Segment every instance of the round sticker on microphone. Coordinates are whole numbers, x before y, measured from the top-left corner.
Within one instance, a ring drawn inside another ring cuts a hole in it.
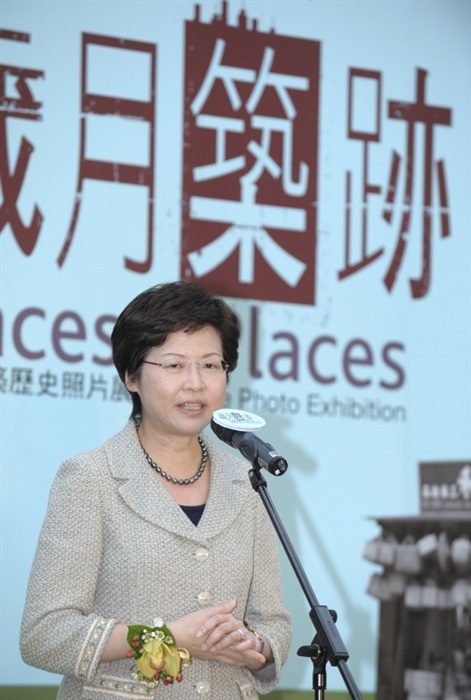
[[[266,425],[266,421],[259,416],[249,412],[237,409],[228,408],[215,411],[213,415],[213,420],[219,425],[233,430],[245,432],[258,431]]]

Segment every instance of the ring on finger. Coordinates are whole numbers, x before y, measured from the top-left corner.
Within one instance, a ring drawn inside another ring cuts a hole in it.
[[[244,638],[245,636],[245,630],[241,629],[236,630],[238,631],[241,636],[241,638]]]

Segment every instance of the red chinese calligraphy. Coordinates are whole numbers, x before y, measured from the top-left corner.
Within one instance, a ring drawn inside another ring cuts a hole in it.
[[[255,26],[248,30],[245,12],[240,13],[238,27],[226,25],[226,6],[223,2],[223,15],[209,25],[200,24],[198,8],[195,20],[186,24],[185,107],[183,207],[182,274],[183,279],[197,279],[216,292],[232,296],[314,304],[316,231],[319,47],[317,42],[259,33]]]
[[[68,254],[76,229],[82,198],[84,180],[89,179],[143,186],[148,189],[147,210],[148,217],[147,234],[147,251],[144,261],[136,261],[125,257],[125,267],[141,274],[149,270],[152,262],[153,252],[154,186],[155,141],[155,98],[156,76],[156,44],[93,34],[83,33],[82,40],[81,109],[80,136],[80,159],[78,181],[73,213],[65,241],[57,261],[59,266],[63,265]],[[94,68],[91,64],[90,48],[105,47],[125,52],[139,52],[148,56],[150,60],[149,79],[149,96],[147,100],[140,100],[117,96],[102,95],[91,92],[88,87],[88,81],[93,75]],[[148,165],[111,162],[87,157],[87,117],[111,115],[125,119],[137,119],[148,124]]]
[[[10,168],[7,138],[7,119],[12,118],[32,120],[42,120],[40,111],[43,104],[35,99],[31,90],[30,81],[45,77],[43,71],[1,64],[0,69],[0,179],[3,195],[3,201],[0,207],[0,233],[8,223],[18,244],[25,255],[30,255],[36,245],[43,221],[43,215],[36,205],[29,225],[24,224],[17,207],[18,200],[31,156],[34,150],[33,144],[26,138],[22,137],[15,166]],[[8,40],[29,43],[31,35],[23,33],[0,29],[0,40]],[[13,97],[7,95],[7,80],[14,77],[14,83],[17,94]]]
[[[416,102],[392,101],[388,103],[390,119],[404,120],[407,125],[405,170],[406,174],[406,184],[403,199],[403,208],[400,227],[394,255],[384,280],[386,286],[389,292],[394,285],[405,250],[407,238],[410,231],[411,208],[413,200],[413,185],[415,165],[414,155],[415,141],[415,126],[421,122],[425,127],[424,172],[424,182],[422,206],[422,269],[420,278],[411,280],[410,285],[413,298],[422,298],[428,290],[430,282],[431,236],[432,185],[434,166],[438,177],[440,206],[442,210],[441,215],[441,237],[446,237],[450,235],[449,219],[444,164],[443,160],[433,163],[433,146],[434,126],[440,125],[451,126],[451,109],[425,104],[425,85],[427,74],[426,70],[416,69]],[[392,204],[396,195],[397,170],[401,160],[400,156],[394,152],[392,163],[388,194],[388,204]],[[390,220],[390,211],[385,208],[384,219]]]
[[[369,182],[369,144],[380,141],[381,76],[379,72],[356,69],[350,69],[348,95],[348,139],[363,141],[363,165],[361,189],[362,200],[361,205],[362,210],[361,233],[361,257],[356,262],[352,262],[351,246],[352,232],[351,218],[352,212],[352,172],[347,170],[346,177],[345,245],[345,266],[339,273],[340,280],[356,272],[371,263],[383,253],[382,248],[373,252],[368,252],[368,216],[369,212],[368,205],[370,196],[380,193],[381,190],[379,186]],[[369,106],[374,114],[374,120],[372,124],[355,124],[353,109],[354,88],[357,81],[367,81],[374,89],[373,96],[375,101]]]
[[[428,71],[416,69],[416,101],[412,103],[396,100],[388,101],[388,118],[406,122],[405,159],[393,150],[382,214],[384,220],[389,224],[393,222],[394,206],[398,206],[400,168],[404,170],[404,185],[397,239],[391,259],[383,282],[390,293],[393,289],[406,251],[407,241],[411,234],[411,223],[414,207],[414,181],[416,177],[416,126],[424,125],[423,195],[421,205],[421,276],[410,280],[411,296],[416,299],[421,298],[428,292],[430,284],[432,221],[433,206],[432,189],[434,175],[437,179],[440,216],[440,236],[444,238],[450,235],[450,224],[444,160],[434,161],[434,127],[451,125],[451,109],[426,104],[425,85]],[[362,215],[361,238],[361,257],[353,263],[351,253],[353,233],[351,225],[351,214],[352,204],[351,189],[352,175],[348,170],[346,180],[346,211],[344,267],[337,273],[340,280],[355,273],[384,254],[384,247],[368,253],[368,197],[383,193],[380,185],[369,183],[368,164],[370,143],[380,141],[381,77],[378,72],[350,68],[348,100],[349,104],[349,138],[363,141]],[[354,86],[357,79],[375,80],[377,88],[377,98],[373,107],[375,111],[375,128],[369,131],[355,129],[352,125],[352,105],[354,98]]]

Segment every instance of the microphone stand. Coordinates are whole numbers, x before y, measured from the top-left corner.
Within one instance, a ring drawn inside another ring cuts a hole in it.
[[[310,606],[310,617],[317,633],[310,645],[299,647],[297,654],[304,657],[310,657],[313,663],[313,687],[315,700],[324,700],[327,685],[326,672],[326,663],[330,662],[331,666],[337,666],[343,678],[352,700],[363,700],[347,664],[349,654],[337,630],[335,623],[337,617],[336,612],[320,605],[314,593],[292,544],[269,495],[267,491],[267,484],[261,475],[255,459],[252,463],[253,469],[249,470],[249,476],[253,488],[259,494],[276,530],[281,542]]]

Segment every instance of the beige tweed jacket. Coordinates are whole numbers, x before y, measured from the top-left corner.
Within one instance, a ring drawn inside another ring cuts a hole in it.
[[[26,663],[64,676],[58,696],[60,700],[94,700],[154,698],[234,700],[250,700],[271,691],[279,681],[282,664],[286,661],[291,639],[289,614],[283,608],[276,535],[262,503],[248,480],[249,463],[228,454],[205,435],[211,462],[211,479],[207,504],[198,526],[194,526],[165,489],[143,456],[133,420],[100,447],[68,460],[61,466],[53,484],[29,582],[21,632],[21,654]],[[257,672],[212,661],[194,659],[182,682],[150,691],[145,685],[131,680],[129,659],[100,664],[101,653],[115,623],[150,624],[156,616],[168,622],[203,606],[223,603],[234,597],[238,600],[234,614],[269,641],[275,661]]]

